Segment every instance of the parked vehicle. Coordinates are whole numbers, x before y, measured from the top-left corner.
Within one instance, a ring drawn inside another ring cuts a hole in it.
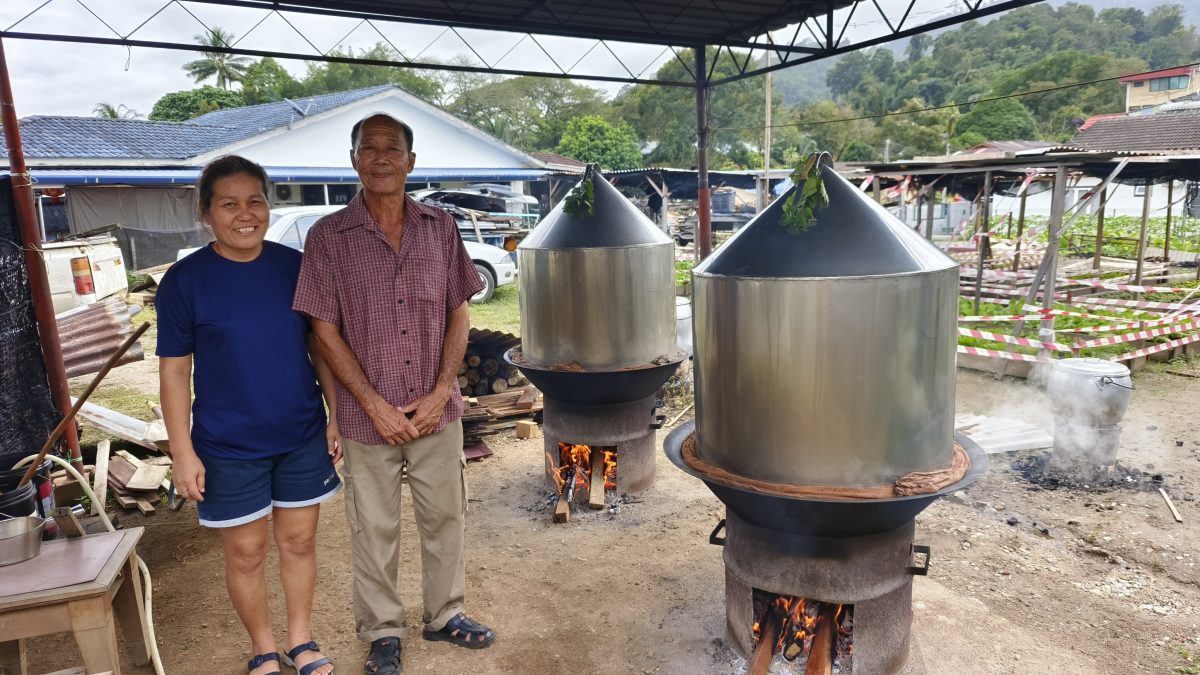
[[[55,314],[94,303],[111,296],[125,294],[128,290],[128,279],[122,254],[116,239],[110,235],[100,235],[43,244],[42,248]]]
[[[272,209],[269,227],[264,239],[302,251],[304,242],[311,228],[321,217],[345,207],[338,205],[317,205],[310,206],[285,207]],[[486,302],[492,297],[496,288],[515,282],[517,275],[516,263],[507,251],[499,247],[464,239],[465,247],[474,264],[476,270],[485,288],[470,299],[473,304]],[[176,260],[181,259],[200,248],[186,248],[177,253]]]

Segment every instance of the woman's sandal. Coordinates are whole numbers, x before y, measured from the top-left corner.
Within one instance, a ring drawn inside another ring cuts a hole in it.
[[[314,640],[310,642],[298,645],[286,652],[283,658],[283,662],[287,665],[296,669],[299,675],[311,675],[312,672],[324,665],[333,663],[328,657],[324,657],[302,667],[295,666],[295,659],[301,654],[307,651],[320,652],[319,645]]]
[[[422,633],[425,640],[436,641],[448,641],[460,646],[472,649],[480,649],[488,646],[495,640],[495,633],[490,629],[466,617],[463,613],[459,613],[455,617],[451,618],[441,630],[436,631],[425,628]]]
[[[247,664],[248,673],[262,666],[270,661],[280,661],[280,655],[276,652],[270,652],[254,656]],[[279,670],[268,672],[266,675],[281,675]]]
[[[402,672],[401,649],[401,643],[399,637],[384,637],[372,641],[369,654],[364,666],[365,675],[384,674],[394,674]]]

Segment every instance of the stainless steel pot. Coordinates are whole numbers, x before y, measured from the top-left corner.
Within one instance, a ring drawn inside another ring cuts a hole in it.
[[[593,171],[582,180],[593,185],[593,208],[591,214],[567,214],[561,202],[518,247],[520,298],[523,355],[531,364],[547,366],[574,361],[587,370],[609,370],[647,364],[655,358],[676,353],[674,261],[674,243],[597,172]]]
[[[0,566],[18,563],[35,557],[40,553],[42,545],[42,533],[45,521],[41,518],[36,516],[24,516],[0,521]]]
[[[865,196],[827,166],[821,170],[830,201],[807,232],[792,234],[779,225],[786,194],[753,220],[694,271],[694,322],[698,451],[705,460],[741,476],[772,482],[802,485],[869,486],[889,483],[905,473],[946,467],[952,453],[958,280],[957,264]]]

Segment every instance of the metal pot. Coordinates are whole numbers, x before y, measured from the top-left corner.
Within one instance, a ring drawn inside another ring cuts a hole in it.
[[[674,242],[590,166],[580,185],[591,183],[593,192],[592,213],[566,213],[563,202],[550,212],[518,247],[522,353],[532,365],[548,366],[574,361],[587,370],[612,370],[645,364],[676,351],[675,317]]]
[[[44,520],[36,516],[24,516],[0,521],[0,566],[18,563],[35,557],[41,552]]]
[[[794,235],[780,225],[786,193],[694,270],[694,318],[697,448],[705,460],[736,474],[765,481],[802,485],[863,486],[886,484],[909,472],[934,470],[948,465],[952,451],[958,286],[957,264],[825,165],[819,169],[830,199],[807,231]]]
[[[1047,381],[1047,393],[1055,419],[1055,440],[1051,457],[1054,463],[1062,468],[1083,465],[1096,467],[1113,465],[1116,461],[1119,449],[1120,423],[1128,407],[1132,394],[1132,385],[1129,369],[1121,364],[1094,358],[1070,358],[1055,361]]]

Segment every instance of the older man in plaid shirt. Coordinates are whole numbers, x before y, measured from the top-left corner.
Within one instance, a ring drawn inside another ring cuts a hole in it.
[[[463,405],[457,384],[457,370],[465,351],[469,327],[468,300],[482,285],[450,215],[419,203],[405,194],[405,182],[415,163],[411,127],[387,115],[377,114],[358,122],[352,132],[351,160],[364,188],[347,207],[318,221],[308,235],[293,309],[308,315],[321,350],[339,382],[332,419],[340,432],[345,464],[346,510],[351,532],[354,575],[354,609],[357,637],[372,644],[365,666],[366,673],[393,673],[401,671],[400,639],[406,636],[405,610],[396,586],[400,540],[402,468],[406,466],[416,520],[421,540],[425,638],[472,648],[487,647],[495,633],[463,615],[465,584],[463,543],[466,496],[461,417]]]

